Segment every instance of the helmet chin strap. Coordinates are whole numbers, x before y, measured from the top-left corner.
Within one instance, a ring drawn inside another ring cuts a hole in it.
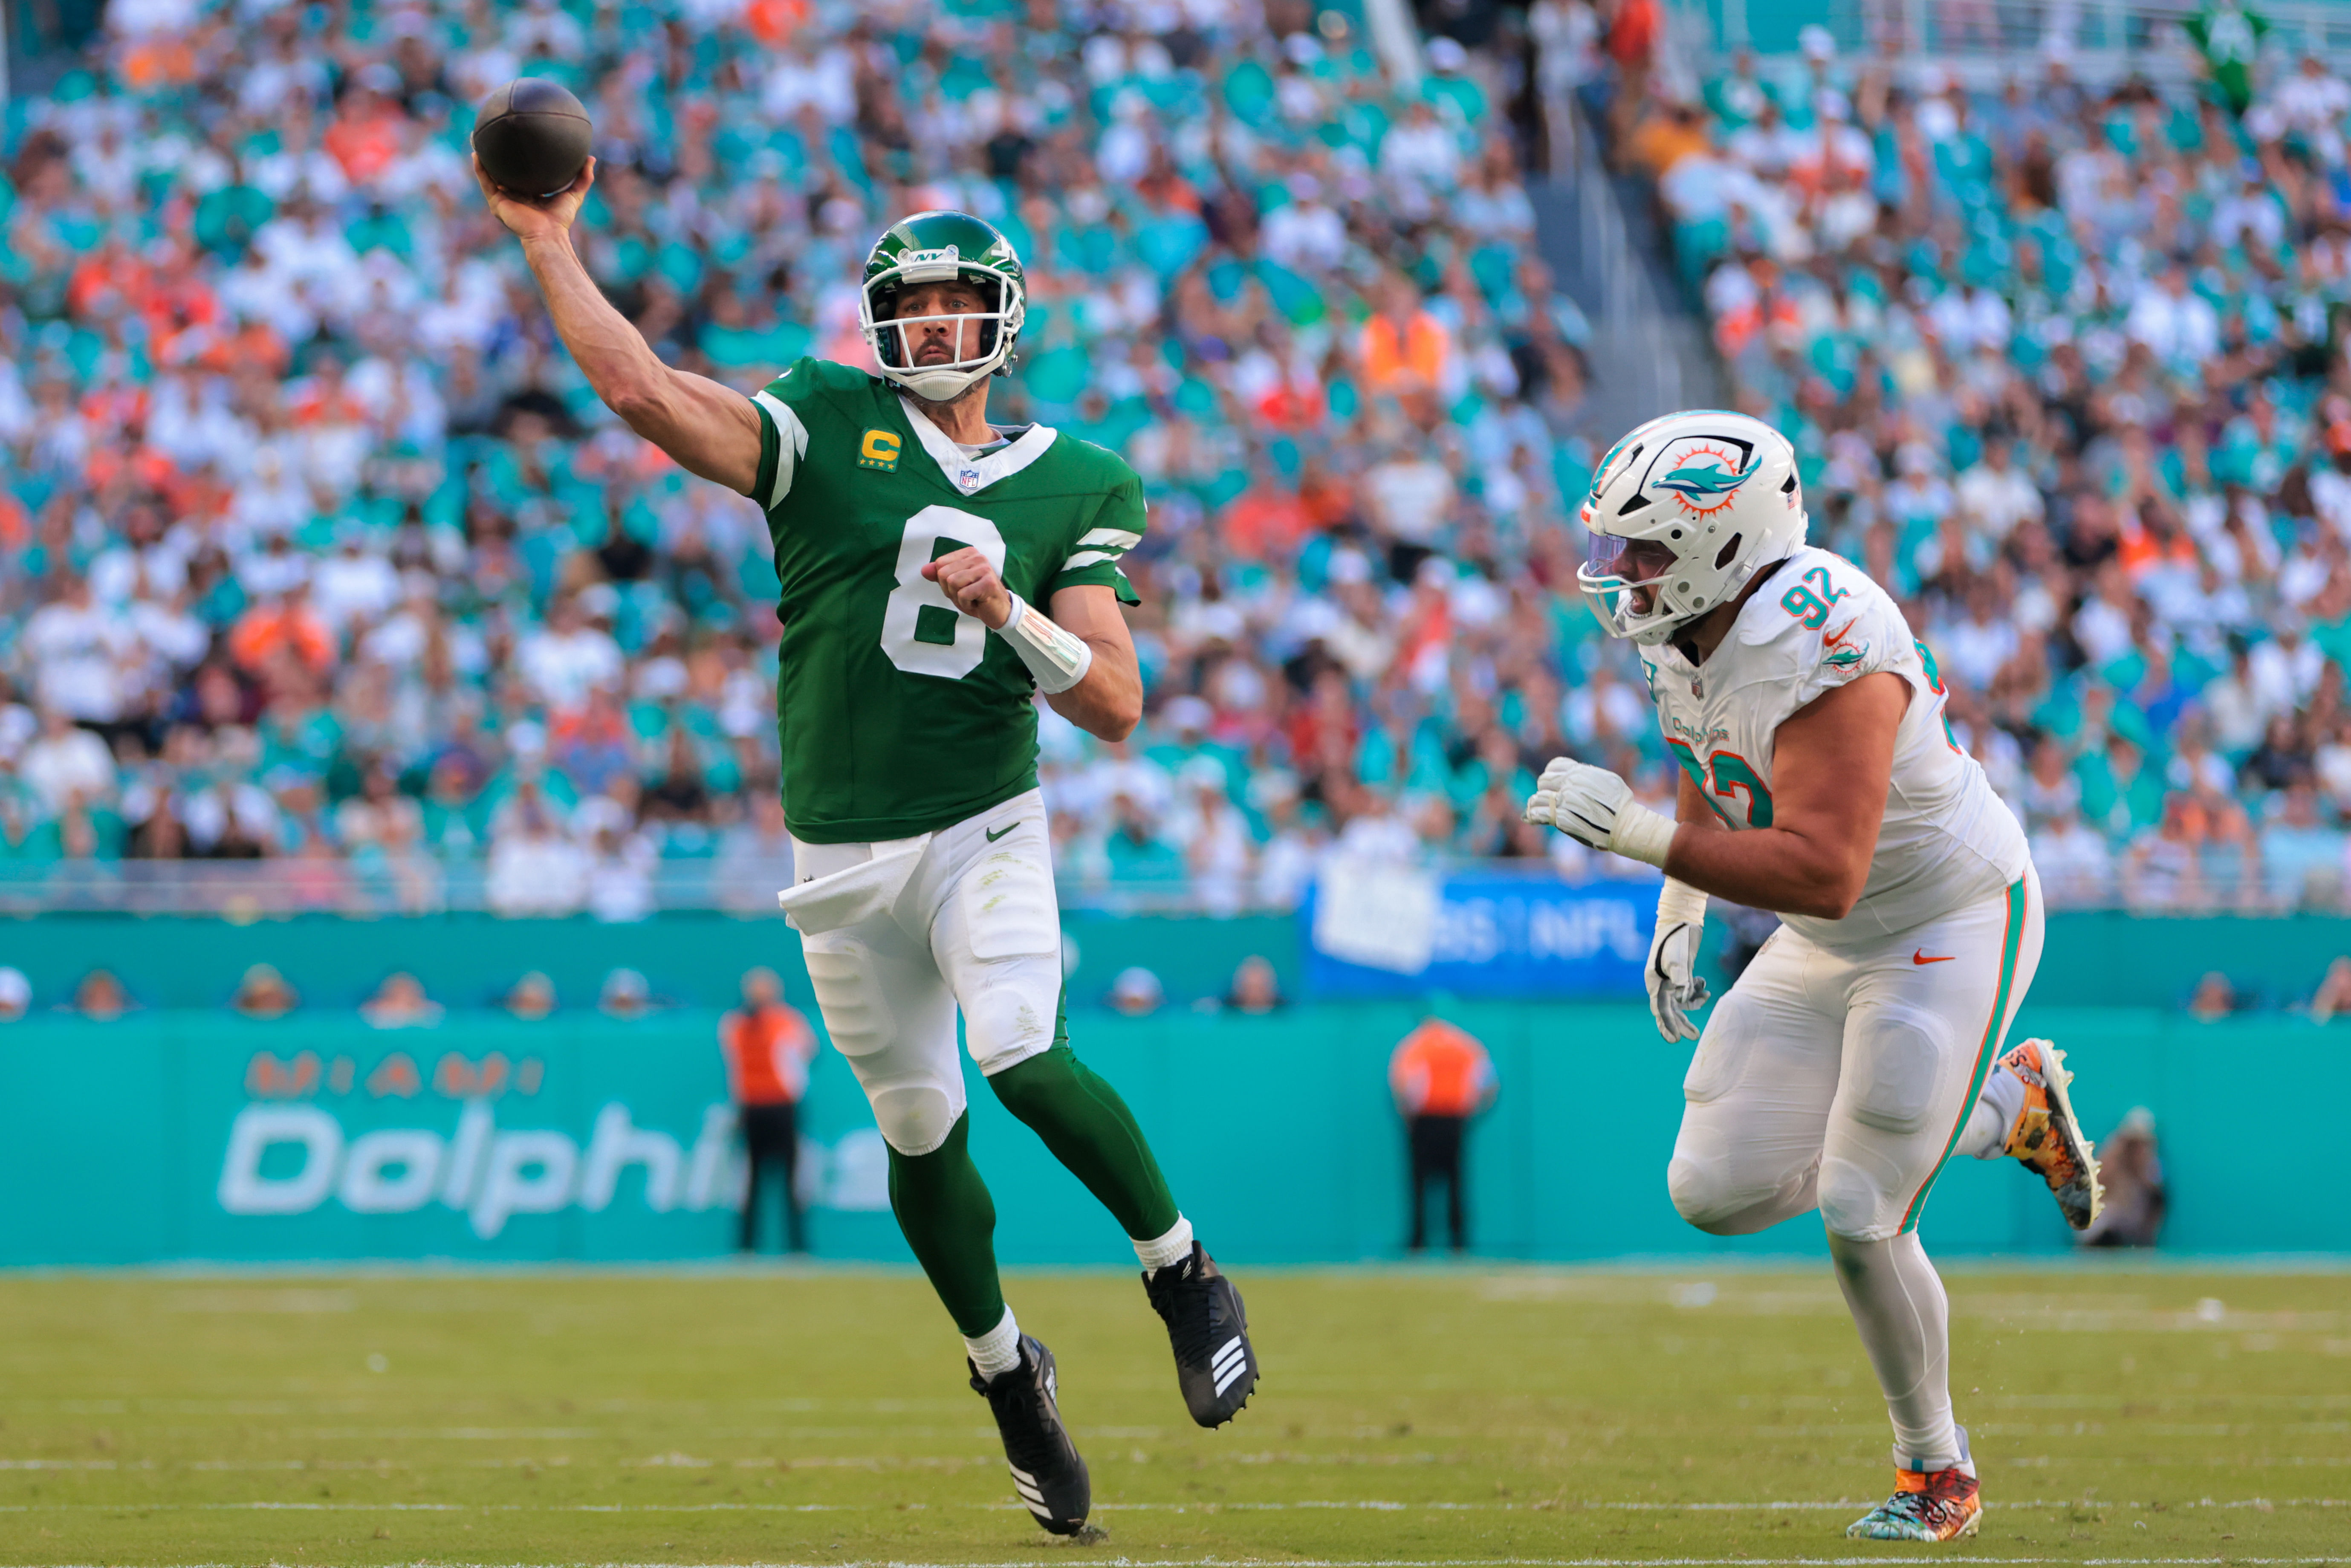
[[[988,373],[984,371],[942,370],[928,371],[902,371],[893,377],[905,391],[924,402],[946,405],[957,401]]]

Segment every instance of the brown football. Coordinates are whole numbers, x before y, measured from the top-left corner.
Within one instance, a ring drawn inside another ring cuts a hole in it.
[[[472,139],[476,157],[493,183],[507,192],[535,199],[566,190],[584,169],[591,149],[592,127],[583,105],[569,90],[549,79],[524,77],[494,90],[481,104]]]

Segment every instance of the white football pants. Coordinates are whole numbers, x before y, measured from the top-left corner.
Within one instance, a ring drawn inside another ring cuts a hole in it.
[[[1749,1234],[1817,1207],[1829,1232],[1840,1280],[1895,1419],[1897,1461],[1911,1469],[1938,1469],[1964,1456],[1947,1391],[1947,1311],[1941,1286],[1913,1234],[1936,1177],[1958,1144],[2041,957],[2044,912],[2037,876],[2032,871],[2001,894],[1863,946],[1828,950],[1782,926],[1768,942],[1710,1016],[1685,1080],[1685,1113],[1667,1175],[1671,1198],[1687,1221],[1713,1234]]]
[[[956,1012],[962,1011],[968,1051],[984,1075],[992,1075],[1050,1049],[1056,1037],[1061,996],[1061,938],[1041,792],[1032,789],[963,821],[919,839],[854,844],[793,843],[795,886],[783,900],[803,939],[804,956],[828,1032],[864,1087],[883,1139],[902,1155],[919,1155],[938,1149],[967,1107],[956,1040]]]

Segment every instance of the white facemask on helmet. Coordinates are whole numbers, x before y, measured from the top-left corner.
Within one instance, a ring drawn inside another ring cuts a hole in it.
[[[1604,459],[1578,517],[1590,535],[1587,562],[1578,570],[1578,583],[1595,616],[1611,635],[1650,646],[1668,641],[1681,628],[1735,597],[1762,567],[1786,558],[1804,543],[1807,521],[1792,444],[1775,429],[1747,414],[1690,410],[1647,422],[1624,437]],[[1646,608],[1635,608],[1635,590],[1647,599]]]

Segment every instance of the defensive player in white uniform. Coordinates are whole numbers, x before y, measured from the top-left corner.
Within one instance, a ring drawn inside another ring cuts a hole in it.
[[[2095,1161],[2073,1118],[2062,1054],[2040,1040],[2001,1051],[2042,952],[2043,903],[2021,826],[1949,731],[1938,669],[1890,597],[1844,558],[1804,545],[1806,521],[1792,445],[1770,426],[1745,415],[1699,410],[1640,426],[1607,455],[1582,512],[1591,548],[1579,584],[1607,631],[1636,642],[1666,740],[1684,768],[1674,821],[1641,806],[1617,774],[1563,758],[1547,767],[1526,817],[1667,872],[1648,969],[1651,1009],[1668,1043],[1698,1037],[1667,1185],[1682,1217],[1710,1234],[1748,1234],[1818,1207],[1825,1223],[1836,1273],[1889,1406],[1898,1490],[1847,1531],[1857,1537],[1941,1540],[1974,1532],[1980,1512],[1974,1469],[1949,1396],[1947,1298],[1915,1232],[1933,1180],[1952,1154],[2020,1157],[2048,1182],[2071,1224],[2086,1228],[2098,1204]],[[1708,894],[1781,913],[1783,922],[1698,1032],[1687,1016],[1708,999],[1693,971]]]

